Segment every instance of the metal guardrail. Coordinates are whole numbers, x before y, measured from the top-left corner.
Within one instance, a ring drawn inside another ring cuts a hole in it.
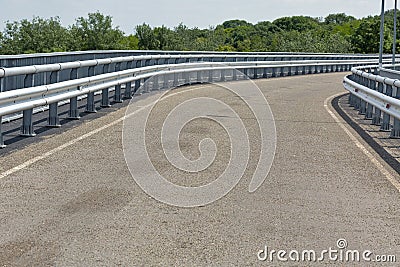
[[[351,93],[349,99],[350,106],[351,106],[358,110],[361,115],[365,115],[365,119],[371,119],[373,125],[380,126],[380,130],[390,132],[390,138],[400,138],[400,80],[391,78],[396,71],[383,68],[380,69],[378,66],[365,66],[363,67],[352,68],[352,74],[345,77],[343,82],[345,89]],[[386,76],[377,75],[379,72]]]
[[[128,100],[136,93],[140,86],[153,76],[162,77],[152,84],[152,90],[168,89],[175,86],[184,84],[231,80],[236,80],[243,78],[233,74],[228,76],[230,70],[234,69],[244,72],[244,77],[248,76],[255,79],[281,76],[342,71],[348,71],[355,66],[374,64],[377,60],[365,59],[357,56],[358,60],[344,60],[345,56],[341,55],[341,60],[296,60],[302,56],[297,54],[291,61],[266,61],[269,57],[263,56],[261,61],[247,61],[251,59],[260,59],[260,55],[248,54],[235,55],[231,54],[222,55],[204,54],[190,55],[156,55],[120,57],[53,64],[29,66],[10,68],[0,68],[0,78],[23,78],[24,89],[12,89],[0,92],[0,117],[19,112],[23,111],[23,117],[21,131],[21,136],[34,136],[32,117],[34,109],[38,107],[48,106],[49,112],[48,127],[59,127],[58,107],[60,102],[65,101],[69,102],[69,119],[79,119],[78,97],[86,96],[87,100],[85,112],[96,112],[94,93],[101,92],[101,106],[106,107],[110,106],[109,92],[114,90],[114,102],[121,102],[125,96]],[[34,78],[41,73],[47,73],[50,77],[45,83],[38,85]],[[84,68],[87,73],[86,77],[79,77],[78,72]],[[61,71],[68,71],[68,76],[66,80],[61,79]],[[0,147],[4,147],[3,139],[0,127]],[[94,69],[102,65],[102,69],[98,75]],[[113,72],[109,72],[110,64],[114,64]],[[200,61],[220,61],[218,62],[200,62]],[[120,63],[126,63],[123,67]],[[123,95],[121,89],[125,90]],[[171,59],[174,64],[170,64]]]
[[[251,61],[276,61],[321,60],[373,60],[378,58],[373,55],[354,55],[308,54],[294,54],[280,53],[276,54],[266,53],[198,53],[189,54],[185,53],[177,54],[173,51],[168,54],[127,56],[128,52],[123,52],[109,51],[110,55],[125,55],[120,57],[103,58],[105,54],[92,52],[86,54],[82,52],[68,53],[56,53],[45,56],[41,55],[21,55],[2,60],[0,55],[0,70],[0,91],[5,91],[27,87],[26,83],[29,83],[31,77],[21,77],[17,75],[26,75],[31,74],[35,76],[34,83],[35,86],[53,83],[56,78],[60,81],[71,80],[73,75],[81,78],[123,69],[127,69],[133,67],[139,67],[164,64],[170,64],[196,62],[228,62]],[[81,55],[83,60],[77,61],[72,61]],[[6,68],[13,78],[9,75],[5,75],[4,68]],[[87,56],[101,57],[87,60]],[[70,58],[70,61],[64,62],[64,58]],[[53,62],[56,58],[60,61]],[[132,53],[138,53],[138,51],[132,51]],[[11,65],[8,61],[14,62]],[[51,64],[46,64],[46,62],[51,62]]]

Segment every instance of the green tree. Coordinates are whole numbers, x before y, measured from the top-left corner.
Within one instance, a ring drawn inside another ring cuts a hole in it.
[[[87,18],[79,17],[74,24],[70,27],[70,31],[72,39],[70,41],[70,50],[105,50],[122,49],[121,42],[125,34],[117,27],[113,27],[112,20],[112,16],[106,16],[97,11],[98,12],[93,13],[89,13]]]
[[[319,26],[319,21],[317,18],[313,18],[306,16],[294,16],[292,17],[283,17],[276,20],[272,23],[275,25],[283,31],[295,31],[302,32],[310,30],[314,30],[318,28],[320,25]]]
[[[223,22],[222,26],[226,29],[229,28],[236,28],[242,26],[251,26],[252,24],[244,20],[239,20],[235,19],[237,20],[231,20]]]
[[[48,52],[65,51],[67,50],[68,35],[68,31],[62,26],[58,17],[48,19],[44,19],[39,17],[35,17],[31,20],[24,19],[20,21],[7,22],[1,38],[1,54],[12,54],[33,53],[37,52],[42,53]]]
[[[354,48],[354,52],[359,53],[379,53],[380,33],[380,19],[378,15],[374,17],[369,17],[362,20],[359,26],[351,37],[351,41]],[[385,23],[384,28],[384,52],[391,52],[392,43],[393,39],[392,35],[392,31]]]
[[[356,18],[352,16],[349,16],[344,13],[338,13],[336,14],[329,14],[324,20],[325,24],[332,25],[340,25],[354,21]]]
[[[127,35],[129,36],[124,36],[120,41],[120,45],[122,48],[123,49],[131,50],[135,50],[139,49],[139,42],[138,38],[134,35]]]
[[[136,35],[139,41],[138,42],[139,49],[149,50],[153,50],[158,49],[159,45],[155,34],[152,28],[147,24],[144,23],[141,25],[136,26],[135,31],[136,31]]]

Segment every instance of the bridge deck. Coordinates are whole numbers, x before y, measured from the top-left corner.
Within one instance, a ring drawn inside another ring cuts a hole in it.
[[[122,122],[102,128],[94,135],[81,137],[124,116],[124,108],[12,153],[0,159],[0,261],[1,265],[113,266],[156,265],[239,265],[258,265],[257,252],[266,245],[271,249],[321,250],[336,247],[336,240],[346,238],[350,249],[370,250],[378,254],[400,254],[398,234],[400,230],[400,198],[397,174],[378,158],[362,140],[353,140],[343,128],[348,128],[344,122],[337,123],[324,106],[324,101],[332,95],[343,92],[342,73],[280,78],[255,81],[267,98],[275,116],[277,131],[277,149],[274,163],[264,184],[255,193],[248,193],[248,185],[255,167],[253,154],[243,178],[231,193],[214,203],[200,208],[177,208],[156,201],[143,192],[132,178],[125,163],[121,140]],[[198,158],[197,144],[200,139],[211,135],[221,152],[208,172],[195,175],[193,180],[181,179],[180,172],[173,170],[157,152],[157,140],[149,146],[157,168],[174,182],[184,185],[197,185],[209,182],[211,177],[227,164],[229,148],[223,129],[206,120],[201,120],[183,129],[182,152],[190,157]],[[187,95],[200,96],[210,89],[194,90],[171,98],[171,103],[179,103]],[[250,128],[250,146],[257,153],[257,130]],[[247,127],[254,127],[254,120],[243,110],[243,120]],[[136,102],[138,109],[155,100],[155,95]],[[235,103],[235,99],[219,90],[219,97]],[[144,155],[137,155],[138,165]],[[161,108],[157,118],[166,112]],[[140,111],[133,116],[142,116]]]

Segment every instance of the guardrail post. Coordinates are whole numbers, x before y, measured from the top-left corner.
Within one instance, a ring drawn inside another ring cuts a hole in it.
[[[299,67],[297,66],[295,66],[295,75],[299,75]]]
[[[189,83],[189,73],[187,72],[183,72],[181,73],[182,77],[182,81],[183,80],[182,84],[179,85],[184,85]]]
[[[101,105],[99,105],[103,108],[106,108],[111,107],[109,97],[109,88],[105,88],[107,89],[102,89],[102,94]],[[103,74],[105,74],[109,72],[109,64],[105,64],[103,67]]]
[[[33,114],[33,109],[23,110],[23,122],[22,124],[20,136],[29,137],[31,137],[36,136],[35,132],[34,134],[32,118]]]
[[[238,75],[238,70],[236,69],[232,69],[232,79],[233,81],[237,81],[238,80],[238,76],[237,73]]]
[[[277,77],[276,71],[276,67],[272,67],[271,70],[271,77],[273,78]]]
[[[384,112],[383,114],[383,118],[382,123],[380,129],[380,131],[386,132],[390,131],[390,115]],[[385,85],[384,87],[386,88],[385,93],[385,95],[390,96],[392,96],[392,87],[389,85]]]
[[[288,69],[288,76],[293,76],[293,71],[292,66],[289,66]]]
[[[168,74],[164,74],[163,77],[163,88],[165,89],[169,89],[169,76]]]
[[[400,138],[400,121],[396,118],[395,117],[393,127],[391,131],[390,138],[394,138],[396,139]]]
[[[372,120],[373,116],[373,105],[372,105],[368,103],[367,104],[367,105],[365,117],[366,120]]]
[[[76,120],[80,119],[78,107],[78,98],[76,97],[74,97],[70,99],[70,107],[68,115],[68,119]],[[70,73],[70,79],[72,80],[77,79],[78,75],[77,69],[72,69]],[[79,90],[80,88],[78,87],[77,89]]]
[[[152,90],[160,90],[159,85],[159,77],[157,74],[155,77],[154,75]]]
[[[213,72],[214,71],[210,70],[208,72],[208,82],[211,83],[213,82]]]
[[[49,104],[49,114],[48,123],[47,127],[53,127],[58,128],[56,127],[61,127],[59,120],[58,111],[58,102],[54,103]]]
[[[115,87],[114,98],[114,102],[118,103],[122,103],[124,101],[122,101],[121,84],[117,84]],[[121,67],[121,63],[116,63],[115,68],[115,72],[116,72],[120,71]]]
[[[105,88],[107,89],[102,89],[102,93],[100,94],[102,94],[101,105],[99,105],[103,108],[106,108],[111,107],[110,101],[109,98],[109,88]]]
[[[367,104],[365,118],[367,120],[369,120],[373,118],[373,105],[372,105],[368,103]],[[367,86],[373,90],[376,90],[376,82],[372,80],[368,80],[368,81],[369,86]]]
[[[58,110],[58,102],[53,103],[49,104],[49,108],[48,127],[54,127],[56,128],[61,126],[59,121]],[[50,83],[52,84],[57,83],[59,79],[58,74],[58,72],[52,71],[50,75]]]
[[[33,115],[33,109],[28,109],[30,110],[24,110],[23,113],[23,119],[22,123],[20,136],[28,137],[32,137],[36,135],[34,132],[33,127],[32,117]],[[33,74],[29,74],[25,76],[24,81],[24,86],[25,88],[32,87],[33,85]]]
[[[390,138],[396,138],[396,139],[400,138],[400,120],[396,118],[394,118],[394,121],[392,130],[390,136]],[[400,91],[398,87],[396,87],[396,99],[400,99]]]
[[[353,105],[353,96],[354,98],[353,94],[349,93],[351,94],[349,94],[348,103],[351,108]]]
[[[202,83],[202,71],[198,70],[200,71],[197,71],[197,83]]]
[[[243,71],[245,77],[244,78],[244,79],[249,78],[248,71],[249,73],[249,69],[248,68],[244,68]]]
[[[364,100],[360,99],[360,107],[359,114],[362,115],[366,115],[366,102]]]
[[[355,97],[354,104],[354,108],[355,110],[359,110],[360,108],[361,103],[361,99],[359,97]]]
[[[382,122],[381,119],[381,113],[382,113],[380,109],[376,107],[375,106],[375,111],[372,118],[372,125],[375,125],[380,126]],[[382,93],[384,88],[383,84],[378,82],[377,92]]]
[[[263,68],[263,76],[261,77],[265,78],[268,78],[268,75],[267,68]]]
[[[121,88],[121,84],[117,84],[116,86],[115,84],[115,88],[114,101],[116,103],[121,103],[123,102],[122,97]]]
[[[150,92],[149,87],[150,87],[149,84],[149,79],[151,78],[144,78],[143,88],[143,92],[145,93],[149,93]]]
[[[176,72],[174,72],[173,75],[174,76],[173,81],[173,87],[177,87],[179,84],[178,85],[179,80],[178,73]]]
[[[257,68],[253,68],[253,79],[257,79],[258,77],[258,69]]]
[[[87,96],[87,101],[86,108],[85,112],[90,113],[95,113],[97,112],[95,106],[94,92],[89,92]],[[94,66],[90,67],[89,66],[88,73],[88,77],[94,76],[94,70],[95,72]]]
[[[132,82],[127,82],[125,85],[124,98],[127,99],[132,99]]]
[[[221,70],[220,73],[221,71],[221,77],[220,81],[223,82],[225,82],[226,81],[225,70]]]
[[[2,118],[0,115],[0,149],[4,148],[6,147],[4,143],[2,131],[1,129],[2,125]]]
[[[284,68],[283,67],[279,67],[279,75],[280,77],[284,77]]]
[[[310,66],[305,66],[305,74],[309,75],[310,74],[312,73],[312,67]]]
[[[136,94],[139,90],[141,86],[141,80],[139,79],[134,81],[136,82],[135,83],[134,94]]]
[[[78,104],[77,97],[74,97],[70,99],[70,108],[69,112],[68,119],[77,120],[81,119],[80,118],[78,108]]]

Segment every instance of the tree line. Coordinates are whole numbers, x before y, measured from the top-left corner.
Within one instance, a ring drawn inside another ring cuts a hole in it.
[[[0,54],[14,54],[98,50],[164,50],[193,51],[284,52],[346,53],[377,53],[379,49],[380,16],[370,16],[360,19],[342,13],[331,14],[324,18],[314,18],[307,16],[282,17],[273,21],[264,21],[253,24],[244,20],[232,20],[226,21],[219,25],[205,29],[187,27],[182,23],[172,28],[164,26],[158,27],[152,27],[145,23],[134,27],[132,34],[126,34],[117,27],[113,26],[112,17],[99,12],[95,12],[76,19],[74,24],[67,27],[62,26],[59,17],[52,17],[47,19],[36,17],[30,20],[24,19],[20,21],[6,22],[3,30],[0,34]],[[387,53],[391,52],[393,37],[393,30],[394,10],[386,11],[384,28],[385,38],[384,49]]]

